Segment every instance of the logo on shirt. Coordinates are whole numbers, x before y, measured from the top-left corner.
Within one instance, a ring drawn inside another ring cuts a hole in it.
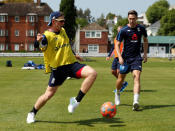
[[[132,40],[137,40],[138,38],[136,34],[134,34],[133,33]]]
[[[61,48],[70,46],[70,44],[62,44],[64,45],[60,45],[55,47],[55,51],[57,51]]]
[[[140,32],[140,28],[138,26],[137,31]]]
[[[132,37],[131,43],[132,42],[138,42],[138,38],[137,34],[133,34]]]

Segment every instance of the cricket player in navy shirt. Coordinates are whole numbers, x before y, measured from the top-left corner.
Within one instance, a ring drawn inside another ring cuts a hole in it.
[[[115,104],[118,105],[120,104],[120,94],[119,89],[120,91],[123,82],[125,78],[127,73],[132,72],[134,83],[134,87],[133,91],[134,95],[133,102],[133,110],[136,111],[139,109],[139,105],[140,87],[141,89],[140,81],[140,77],[142,69],[142,60],[144,63],[147,62],[147,57],[148,43],[147,34],[145,29],[143,25],[137,24],[137,12],[134,10],[132,10],[128,12],[128,24],[121,29],[117,36],[117,44],[116,48],[119,60],[119,63],[122,65],[127,65],[128,68],[127,69],[125,72],[121,72],[118,77],[116,86],[117,90],[117,91],[115,94]],[[143,37],[143,46],[144,50],[143,57],[141,57],[141,48],[142,46],[141,41]],[[124,45],[123,52],[120,52],[120,45],[123,40]]]

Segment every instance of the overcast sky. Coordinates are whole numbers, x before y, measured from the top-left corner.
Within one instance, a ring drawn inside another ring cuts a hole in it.
[[[106,16],[109,12],[113,13],[117,15],[121,15],[122,17],[126,17],[129,10],[134,9],[138,12],[138,14],[144,13],[148,8],[150,5],[159,0],[75,0],[75,5],[78,9],[81,8],[84,10],[88,8],[90,9],[91,13],[92,16],[96,18],[100,17],[102,13]],[[61,0],[41,0],[41,2],[46,2],[54,11],[59,10],[59,7]],[[175,0],[168,0],[169,4],[171,5],[175,5]]]

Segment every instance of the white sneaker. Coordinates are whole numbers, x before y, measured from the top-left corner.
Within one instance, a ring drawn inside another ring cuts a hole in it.
[[[117,93],[116,91],[115,96],[115,103],[116,105],[120,105],[120,93]]]
[[[69,113],[73,113],[75,109],[79,104],[81,102],[76,102],[78,101],[74,98],[76,97],[72,97],[71,99],[70,97],[70,104],[68,106],[68,111]]]
[[[35,114],[33,112],[29,112],[27,116],[27,118],[26,122],[29,124],[36,122],[35,121]]]
[[[139,103],[138,102],[134,102],[136,103],[133,103],[133,111],[138,111],[139,107]]]

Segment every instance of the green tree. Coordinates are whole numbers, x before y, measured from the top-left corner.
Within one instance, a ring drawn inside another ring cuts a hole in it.
[[[88,7],[84,12],[84,14],[90,24],[91,21],[91,17],[92,18],[90,9]]]
[[[35,1],[33,0],[4,0],[2,1],[7,3],[10,2],[24,2],[33,3]]]
[[[173,10],[169,10],[165,16],[164,15],[160,21],[161,26],[158,32],[158,35],[171,36],[175,36],[175,9],[171,9]]]
[[[76,7],[74,5],[74,0],[61,0],[60,7],[60,12],[61,10],[64,14],[65,18],[65,29],[68,36],[70,40],[71,43],[73,40],[74,40],[77,26],[76,21],[76,15],[77,17],[76,12]]]
[[[119,26],[123,26],[122,27],[128,24],[128,18],[120,18],[117,23],[114,27],[113,30],[114,34],[113,37],[115,38],[118,32],[117,29]]]
[[[76,21],[77,25],[80,25],[80,27],[83,27],[87,25],[93,21],[93,18],[90,13],[91,13],[90,9],[87,8],[84,12],[80,7],[80,9],[75,12],[77,12],[77,16]]]
[[[78,19],[79,18],[86,18],[84,15],[83,11],[80,7],[79,11],[78,8],[76,11]]]
[[[104,14],[101,14],[100,18],[97,19],[97,22],[100,26],[105,27],[106,26],[106,22],[104,16]]]
[[[150,23],[154,23],[159,20],[161,19],[161,17],[165,15],[168,10],[169,6],[169,2],[168,4],[167,0],[160,0],[156,2],[151,6],[147,9],[146,14],[147,18],[149,22]]]
[[[116,15],[110,12],[110,13],[107,14],[106,19],[114,19],[114,18]]]
[[[87,19],[85,18],[76,18],[76,23],[78,26],[79,24],[81,28],[89,24]]]

